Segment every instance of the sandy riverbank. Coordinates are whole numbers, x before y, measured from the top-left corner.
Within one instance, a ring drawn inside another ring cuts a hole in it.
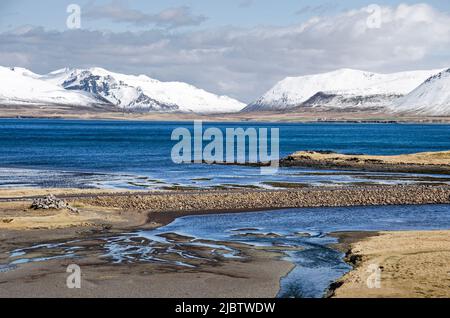
[[[405,231],[398,232],[363,233],[363,236],[356,233],[342,233],[336,235],[343,238],[344,243],[350,247],[350,251],[347,256],[347,260],[354,264],[355,268],[336,283],[337,288],[334,292],[334,297],[347,298],[372,297],[415,297],[419,298],[428,297],[450,297],[450,231]],[[370,265],[381,268],[380,288],[369,288],[367,284],[368,277],[374,272],[369,269]]]

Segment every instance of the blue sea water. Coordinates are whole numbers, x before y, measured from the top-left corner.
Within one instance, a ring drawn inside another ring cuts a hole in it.
[[[259,168],[211,166],[196,164],[174,164],[170,157],[172,147],[177,142],[171,140],[171,134],[174,129],[180,127],[193,128],[193,122],[152,122],[21,119],[0,119],[0,186],[15,186],[153,188],[165,183],[172,185],[207,186],[211,185],[244,183],[257,184],[265,179],[260,176]],[[445,150],[450,149],[450,125],[404,124],[304,123],[287,124],[275,123],[203,123],[204,128],[217,127],[223,131],[227,128],[279,128],[280,136],[280,157],[299,150],[329,150],[346,153],[385,154],[395,154]],[[281,169],[278,175],[267,179],[313,183],[322,181],[320,177],[302,173],[305,169]],[[341,176],[337,181],[346,183],[354,178]]]

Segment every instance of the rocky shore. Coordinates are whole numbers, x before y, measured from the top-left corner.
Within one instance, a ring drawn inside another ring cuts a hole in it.
[[[284,190],[263,191],[253,190],[231,191],[209,191],[167,193],[152,193],[122,196],[112,195],[95,196],[77,199],[77,201],[87,205],[128,210],[144,210],[150,212],[209,212],[255,210],[282,208],[311,207],[358,206],[377,205],[434,204],[445,204],[450,203],[450,186],[426,186],[396,185],[394,186],[375,186],[340,188],[311,188]]]
[[[327,187],[316,187],[294,188],[279,190],[261,190],[249,189],[227,190],[165,191],[143,192],[101,192],[93,190],[76,191],[54,190],[57,197],[49,196],[49,190],[31,191],[28,196],[23,196],[21,191],[17,192],[6,191],[0,198],[0,229],[51,229],[75,226],[122,227],[153,227],[171,222],[175,218],[185,215],[242,212],[287,208],[320,207],[398,205],[450,204],[450,185],[378,185],[376,186]]]

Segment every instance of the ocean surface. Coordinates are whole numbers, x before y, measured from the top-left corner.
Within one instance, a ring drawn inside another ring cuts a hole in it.
[[[79,258],[93,253],[92,243],[101,250],[100,257],[114,263],[128,264],[149,262],[162,265],[193,269],[200,267],[199,262],[212,260],[217,262],[229,258],[246,259],[238,247],[229,247],[227,243],[240,243],[260,248],[282,252],[284,258],[294,264],[295,268],[282,279],[278,297],[323,297],[329,285],[352,268],[343,260],[343,254],[329,246],[337,242],[336,238],[329,236],[330,232],[346,231],[423,230],[450,229],[450,205],[427,205],[423,206],[394,206],[311,208],[289,209],[270,211],[229,214],[222,214],[182,217],[161,228],[98,238],[65,242],[41,242],[33,246],[10,251],[8,261],[0,265],[0,271],[13,270],[25,262],[43,262],[60,258]],[[209,250],[209,256],[199,255],[195,248],[200,246]],[[187,239],[174,239],[166,234],[175,233]]]
[[[337,173],[332,171],[317,173],[317,170],[289,168],[281,169],[275,176],[261,176],[260,168],[195,164],[174,164],[171,159],[171,149],[178,142],[170,140],[173,129],[184,127],[193,130],[193,123],[163,122],[99,121],[29,119],[0,119],[0,187],[65,187],[98,188],[152,189],[182,186],[187,187],[224,187],[243,184],[271,188],[263,182],[273,181],[294,182],[316,185],[343,184],[355,182],[396,183],[402,178],[404,183],[415,182],[417,178],[411,174],[405,179],[397,174]],[[450,125],[430,124],[397,124],[297,123],[293,124],[253,123],[203,123],[204,128],[217,127],[223,131],[227,128],[279,128],[280,138],[280,157],[299,150],[328,150],[345,153],[384,154],[396,154],[446,150],[450,150]]]

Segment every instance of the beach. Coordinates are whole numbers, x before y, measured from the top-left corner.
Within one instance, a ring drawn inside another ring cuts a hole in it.
[[[334,286],[333,297],[346,298],[388,297],[393,298],[450,298],[450,231],[400,231],[398,232],[381,232],[361,237],[357,233],[335,234],[344,238],[350,248],[347,252],[347,259],[355,268],[338,281]],[[380,288],[369,288],[367,281],[372,273],[368,268],[372,264],[380,268]]]
[[[280,280],[292,270],[294,264],[284,259],[282,253],[268,249],[254,249],[239,243],[236,247],[246,258],[234,259],[212,256],[203,249],[186,248],[191,252],[199,253],[207,259],[194,269],[152,263],[114,264],[102,258],[98,238],[113,236],[129,231],[155,229],[171,222],[178,217],[219,213],[234,213],[292,207],[359,206],[363,205],[416,204],[450,203],[450,187],[401,186],[335,189],[303,189],[272,191],[260,191],[242,190],[238,191],[162,192],[127,192],[98,190],[64,189],[5,190],[0,192],[0,208],[2,212],[0,225],[1,263],[7,262],[5,252],[43,242],[61,242],[79,239],[87,240],[82,246],[90,251],[75,262],[83,268],[84,288],[78,291],[67,289],[65,285],[66,267],[75,261],[70,259],[55,259],[44,262],[33,262],[20,265],[12,271],[4,268],[0,281],[3,287],[0,297],[82,297],[275,297],[280,289]],[[448,232],[385,232],[375,235],[353,233],[340,237],[342,250],[347,252],[347,258],[354,254],[369,262],[375,257],[382,263],[387,276],[395,264],[384,263],[384,258],[393,257],[403,259],[405,255],[427,252],[426,256],[413,261],[427,263],[428,271],[423,273],[423,280],[435,285],[437,278],[444,274],[446,257],[443,253],[448,246]],[[372,296],[393,297],[421,296],[419,292],[413,294],[409,288],[399,289],[397,285],[403,285],[408,276],[408,267],[404,268],[406,274],[391,277],[389,282],[393,287],[376,291],[364,289],[361,285],[365,263],[361,263],[341,280],[345,283],[333,291],[336,297]],[[78,210],[75,214],[68,210],[34,210],[29,207],[34,197],[41,197],[54,192]],[[443,295],[442,288],[437,286],[430,295]],[[422,244],[404,245],[413,238]],[[402,248],[392,250],[392,242]],[[175,241],[187,240],[182,237],[174,237]],[[446,280],[440,280],[440,284],[446,285]]]
[[[413,204],[450,204],[450,186],[437,186],[395,185],[391,186],[342,187],[294,189],[284,190],[260,190],[180,191],[152,191],[148,192],[136,191],[123,192],[119,191],[67,189],[39,190],[0,190],[0,207],[2,211],[0,229],[27,229],[46,228],[51,229],[72,226],[96,226],[115,225],[120,227],[141,226],[157,226],[184,215],[265,210],[272,209],[312,207],[398,205]],[[64,199],[80,211],[76,215],[67,210],[54,210],[34,211],[30,207],[34,197],[44,196],[53,193]]]

